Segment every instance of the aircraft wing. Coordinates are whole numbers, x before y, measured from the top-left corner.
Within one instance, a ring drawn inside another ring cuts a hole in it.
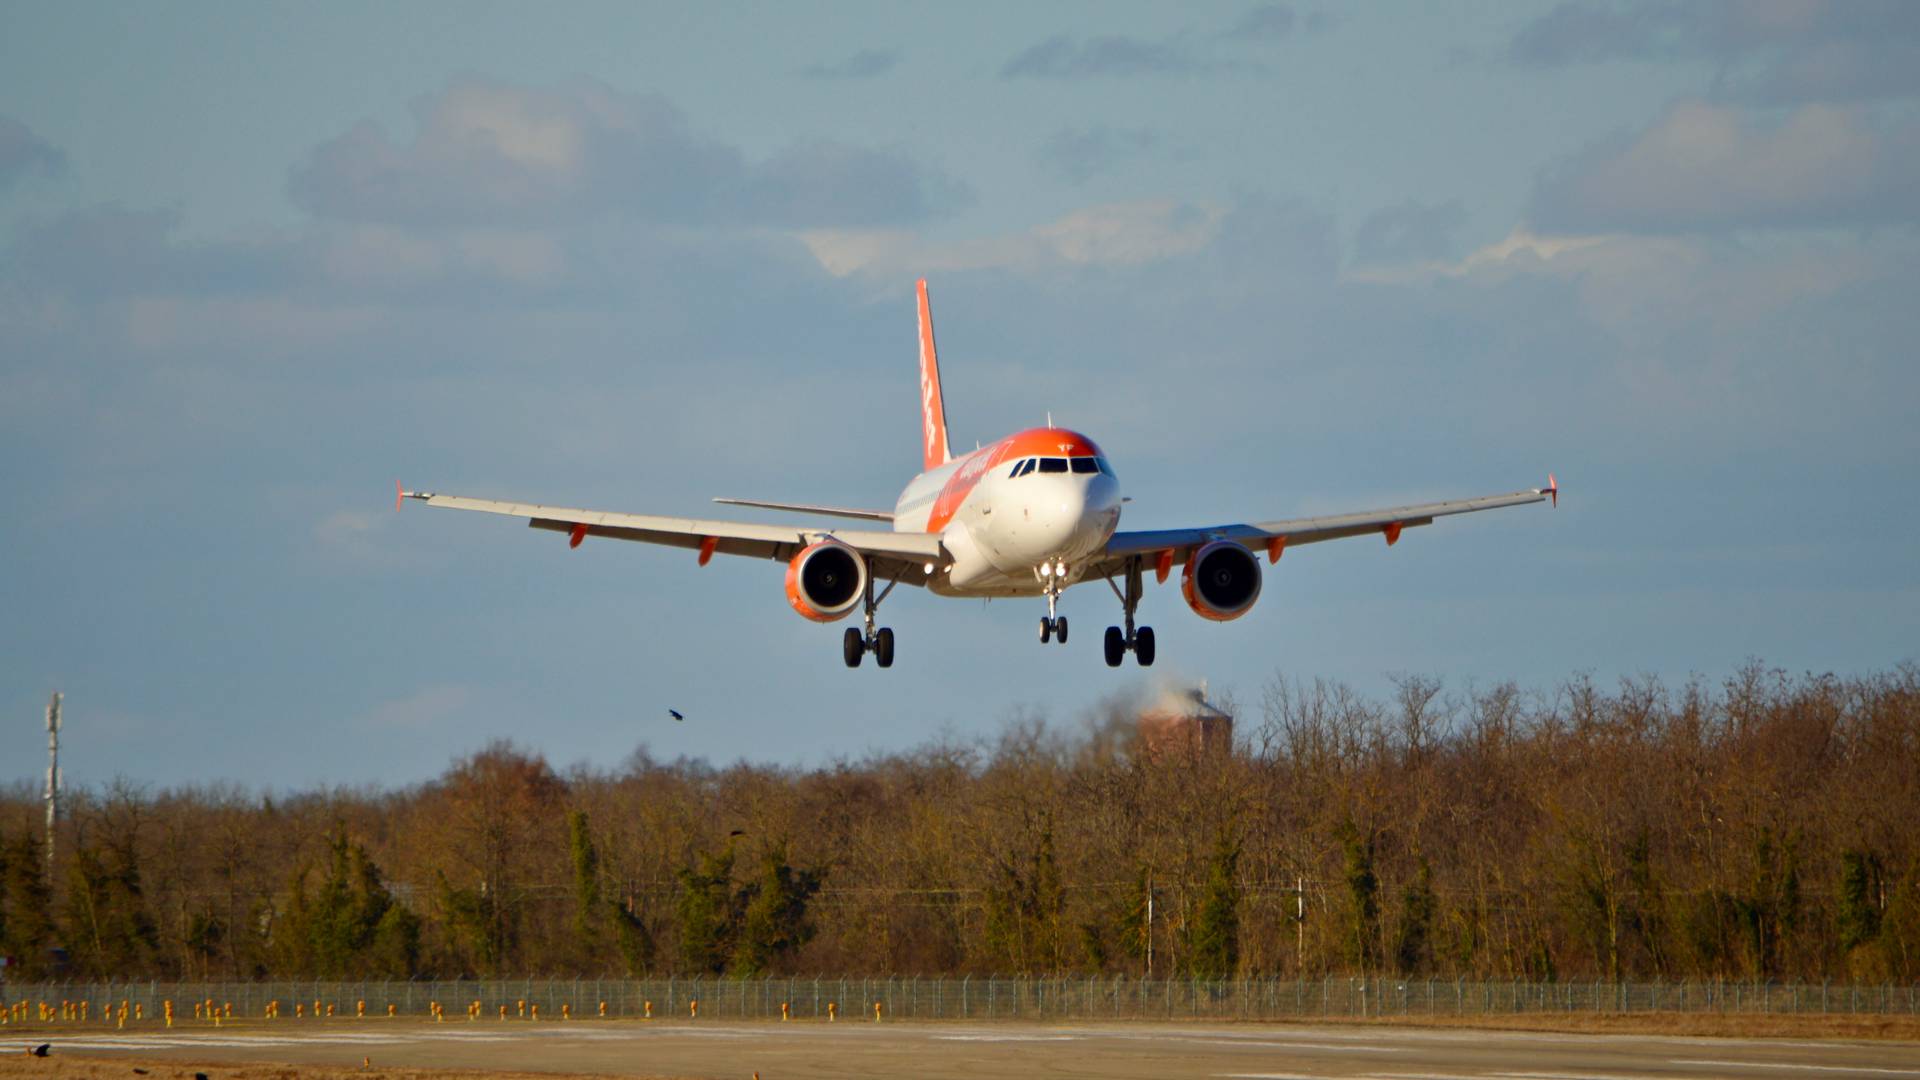
[[[1504,494],[1335,515],[1252,523],[1227,524],[1196,528],[1115,532],[1104,552],[1086,571],[1085,578],[1110,576],[1120,572],[1136,557],[1146,557],[1150,563],[1168,566],[1184,564],[1195,549],[1214,540],[1233,541],[1256,551],[1266,550],[1272,562],[1288,547],[1350,537],[1379,534],[1390,544],[1398,540],[1401,529],[1431,524],[1435,518],[1552,500],[1557,505],[1558,486],[1550,475],[1548,486]]]
[[[575,547],[587,537],[617,539],[699,550],[702,564],[714,553],[787,561],[808,545],[830,537],[851,546],[866,556],[876,577],[906,584],[924,584],[928,577],[923,568],[925,564],[943,565],[949,561],[938,534],[784,526],[621,513],[474,498],[397,489],[396,509],[408,498],[433,506],[526,518],[530,527],[569,534],[569,543]]]

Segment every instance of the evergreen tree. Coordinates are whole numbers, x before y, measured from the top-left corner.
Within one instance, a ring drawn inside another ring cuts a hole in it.
[[[0,955],[10,956],[17,967],[8,971],[13,977],[35,980],[47,973],[47,950],[53,943],[52,899],[50,886],[43,870],[45,856],[30,831],[24,831],[10,841],[0,842]]]
[[[764,855],[761,879],[745,889],[745,903],[731,965],[732,973],[743,978],[760,975],[787,959],[813,936],[813,926],[807,917],[808,901],[820,889],[822,874],[816,870],[796,870],[788,863],[787,846],[783,841]]]
[[[1875,901],[1883,871],[1876,855],[1855,849],[1847,849],[1841,853],[1841,874],[1836,917],[1840,949],[1844,955],[1872,941],[1879,933],[1880,913]]]
[[[103,849],[89,845],[78,848],[73,858],[65,908],[65,934],[81,973],[93,978],[128,978],[152,973],[158,946],[158,930],[144,899],[137,860],[130,843],[118,843]]]
[[[462,964],[463,973],[478,973],[490,976],[500,974],[501,958],[494,900],[486,889],[455,888],[443,872],[435,871],[435,907]]]
[[[732,949],[734,933],[738,922],[731,874],[736,854],[730,841],[721,851],[699,854],[697,867],[683,867],[677,873],[681,886],[677,907],[680,930],[681,959],[685,968],[695,973],[718,974],[724,970]]]
[[[575,896],[574,932],[584,959],[590,966],[603,950],[603,919],[599,875],[599,858],[590,834],[588,817],[584,811],[574,810],[568,813],[570,852],[574,874]]]
[[[327,980],[368,976],[409,977],[416,971],[419,945],[419,918],[394,900],[378,868],[361,845],[350,841],[343,828],[338,827],[328,836],[329,858],[327,874],[314,895],[307,894],[305,869],[296,876],[280,936],[284,943],[283,957],[298,962],[295,970]]]
[[[1411,975],[1427,967],[1431,960],[1430,940],[1438,903],[1431,884],[1431,868],[1423,856],[1419,861],[1415,877],[1402,891],[1399,918],[1395,932],[1394,957],[1396,967],[1401,975]]]
[[[656,949],[655,942],[642,917],[630,904],[609,904],[612,915],[616,945],[628,977],[649,973],[654,966]]]
[[[1374,868],[1375,842],[1371,834],[1363,838],[1350,821],[1341,829],[1344,858],[1344,876],[1348,897],[1345,935],[1345,951],[1348,962],[1364,972],[1378,967],[1379,918],[1378,879]]]
[[[1189,938],[1187,967],[1194,976],[1202,978],[1223,978],[1233,974],[1237,967],[1239,939],[1238,911],[1241,895],[1236,876],[1240,847],[1224,829],[1218,834],[1210,864],[1208,879],[1202,894]]]

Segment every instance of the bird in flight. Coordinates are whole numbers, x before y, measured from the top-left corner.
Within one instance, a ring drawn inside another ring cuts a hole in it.
[[[684,720],[684,715],[675,709],[669,708],[668,711],[671,717],[677,722]]]

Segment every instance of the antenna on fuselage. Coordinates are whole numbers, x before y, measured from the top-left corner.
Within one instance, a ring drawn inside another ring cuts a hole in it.
[[[1046,425],[1048,429],[1053,429],[1054,425],[1052,416],[1050,410],[1046,414]]]

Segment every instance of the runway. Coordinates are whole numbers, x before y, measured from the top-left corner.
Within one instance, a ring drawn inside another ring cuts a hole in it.
[[[1773,1079],[1795,1076],[1920,1079],[1920,1043],[1534,1033],[1391,1027],[1260,1025],[971,1025],[930,1023],[748,1024],[579,1021],[541,1024],[370,1022],[301,1028],[295,1024],[155,1033],[49,1032],[33,1041],[52,1041],[56,1055],[109,1056],[180,1062],[324,1064],[357,1068],[367,1058],[375,1066],[697,1077],[748,1077],[757,1071],[764,1080],[844,1080],[850,1078],[1029,1076],[1262,1080],[1347,1077],[1392,1080],[1688,1080],[1710,1077]],[[12,1054],[23,1039],[0,1035],[0,1053]]]

